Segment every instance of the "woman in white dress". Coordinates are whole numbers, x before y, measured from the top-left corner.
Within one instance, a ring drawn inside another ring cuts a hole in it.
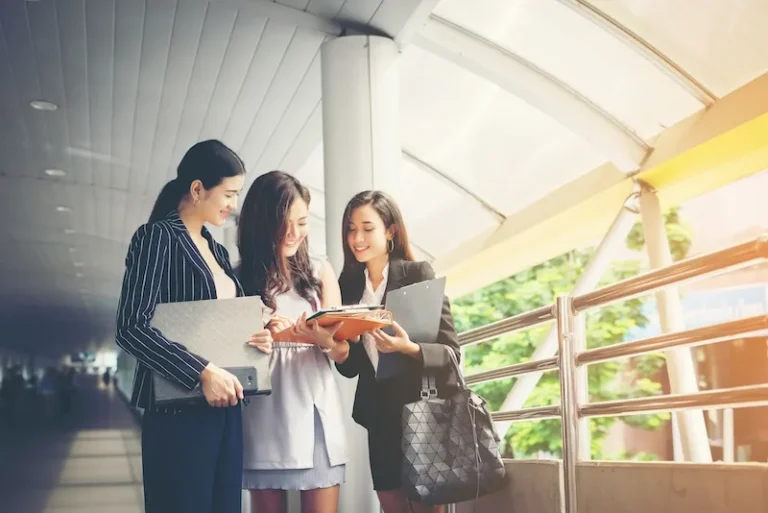
[[[277,170],[256,178],[243,203],[238,232],[238,246],[241,258],[239,274],[246,295],[260,295],[270,317],[266,331],[250,340],[252,346],[271,355],[272,395],[253,397],[243,412],[243,433],[244,455],[243,488],[250,490],[253,513],[286,512],[286,490],[301,490],[302,512],[335,513],[338,507],[339,485],[344,481],[347,458],[344,421],[339,392],[333,374],[333,361],[341,359],[332,337],[338,326],[325,328],[306,322],[306,316],[319,309],[341,304],[341,295],[335,274],[326,259],[309,257],[308,238],[310,191],[291,175]],[[271,334],[290,327],[301,342],[272,342]]]

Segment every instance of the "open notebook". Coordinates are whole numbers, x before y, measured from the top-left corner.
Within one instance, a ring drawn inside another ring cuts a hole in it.
[[[307,319],[317,321],[320,326],[329,326],[339,322],[344,322],[334,336],[335,340],[347,340],[354,339],[366,332],[379,328],[391,326],[392,322],[392,313],[379,306],[366,306],[357,305],[345,307],[321,310],[312,315]],[[280,342],[301,342],[290,327],[274,335],[273,340]]]

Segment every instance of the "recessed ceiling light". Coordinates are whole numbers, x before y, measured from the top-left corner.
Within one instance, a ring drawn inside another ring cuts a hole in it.
[[[78,273],[80,272],[76,273],[76,277],[78,278],[82,278],[84,277],[83,273]]]
[[[64,213],[71,213],[72,211],[73,210],[69,207],[65,206],[57,206],[56,209],[57,212]]]
[[[70,253],[74,253],[76,252],[76,248],[74,247],[70,247],[69,250]]]
[[[30,106],[34,109],[40,111],[55,111],[59,108],[56,104],[45,100],[34,100],[30,102]]]
[[[64,230],[64,234],[68,235],[72,235],[75,234],[75,230],[70,228],[68,228]]]
[[[81,262],[75,262],[73,263],[74,267],[79,268],[81,268],[85,265]]]
[[[66,172],[62,170],[58,169],[45,169],[45,174],[51,177],[64,177],[66,174]]]

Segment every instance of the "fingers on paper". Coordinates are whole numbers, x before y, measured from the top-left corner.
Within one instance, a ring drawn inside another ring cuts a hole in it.
[[[395,336],[399,336],[397,337],[403,336],[408,334],[405,331],[396,321],[392,321],[392,326],[395,332]]]

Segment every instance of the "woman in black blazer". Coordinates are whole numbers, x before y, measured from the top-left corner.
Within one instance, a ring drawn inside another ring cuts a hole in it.
[[[456,384],[448,351],[453,351],[459,358],[459,345],[447,297],[444,301],[437,343],[423,343],[411,340],[406,332],[395,322],[395,335],[391,336],[379,330],[363,336],[363,340],[351,343],[343,342],[348,348],[348,356],[337,367],[341,374],[350,378],[359,376],[353,411],[353,419],[368,430],[370,463],[374,486],[385,513],[418,512],[438,513],[444,509],[440,506],[430,506],[408,502],[401,488],[402,440],[401,418],[403,405],[419,399],[423,373],[428,372],[437,376],[438,389],[443,393]],[[407,232],[399,209],[390,197],[380,191],[366,191],[354,196],[345,209],[343,224],[345,263],[339,280],[343,304],[382,302],[386,292],[434,278],[434,271],[428,262],[415,262],[409,246]],[[410,357],[405,371],[395,378],[377,382],[371,358],[376,359],[378,353],[400,352]]]
[[[221,226],[237,204],[237,197],[243,186],[245,169],[239,157],[221,142],[212,140],[196,144],[186,154],[179,165],[177,178],[168,183],[158,197],[148,223],[138,229],[131,240],[126,259],[126,266],[117,316],[116,344],[138,360],[131,403],[143,409],[142,444],[145,508],[146,513],[208,513],[212,512],[241,513],[242,429],[239,400],[243,398],[242,387],[235,376],[187,350],[180,341],[171,341],[150,324],[156,305],[161,303],[204,300],[241,296],[242,289],[232,270],[226,249],[214,240],[203,223]],[[209,405],[168,408],[155,407],[152,386],[152,373],[157,373],[190,390],[200,385]],[[267,336],[265,331],[255,338]]]

